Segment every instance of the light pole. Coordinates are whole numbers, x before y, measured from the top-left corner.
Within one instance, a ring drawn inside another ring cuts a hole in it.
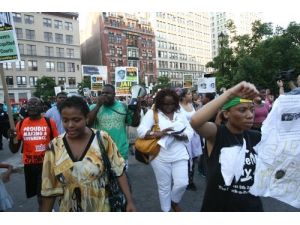
[[[221,58],[222,56],[221,71],[222,77],[224,77],[224,59],[223,46],[225,38],[225,35],[222,31],[218,36],[218,40],[220,47],[219,51],[219,55],[222,54],[222,55]]]

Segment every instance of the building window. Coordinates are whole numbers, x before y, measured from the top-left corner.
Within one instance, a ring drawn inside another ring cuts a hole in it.
[[[54,62],[48,61],[46,61],[46,71],[48,72],[55,71],[55,66]]]
[[[115,59],[110,59],[110,67],[112,68],[116,67],[116,64]]]
[[[9,85],[14,85],[13,78],[13,76],[6,76],[6,84]]]
[[[46,27],[50,27],[51,29],[52,25],[52,20],[48,18],[43,18],[43,26]]]
[[[66,44],[73,44],[73,35],[66,35]]]
[[[55,33],[55,42],[58,43],[63,43],[63,34],[61,34]]]
[[[54,28],[58,29],[62,29],[63,27],[62,28],[63,24],[62,26],[62,21],[58,20],[54,20]]]
[[[152,59],[153,55],[152,56],[152,51],[147,51],[147,55],[149,59]]]
[[[36,54],[36,46],[34,45],[27,45],[27,55],[30,55],[35,56]]]
[[[17,85],[26,85],[27,83],[26,76],[17,76]]]
[[[148,65],[148,68],[149,72],[154,72],[154,66],[152,62],[151,61]]]
[[[132,48],[128,47],[127,50],[127,56],[130,57],[138,58],[139,57],[138,50],[137,48]]]
[[[74,49],[71,49],[67,48],[66,51],[66,57],[69,58],[74,58]]]
[[[8,62],[7,63],[3,63],[3,68],[6,70],[12,70],[12,63]]]
[[[131,67],[137,67],[138,62],[137,64],[137,62],[139,61],[135,60],[128,60],[128,66]]]
[[[122,57],[123,54],[122,47],[117,47],[117,53],[118,57]]]
[[[123,66],[123,60],[122,59],[118,59],[118,66]]]
[[[25,61],[23,60],[19,61],[17,61],[16,64],[16,70],[22,71],[20,70],[25,70]]]
[[[68,77],[68,82],[70,86],[76,86],[76,78],[74,77]]]
[[[28,60],[28,70],[31,71],[37,71],[38,69],[37,65],[37,61],[35,60]]]
[[[30,86],[33,86],[31,87],[36,86],[38,78],[39,77],[34,76],[30,76],[29,78],[29,82]]]
[[[69,63],[68,61],[67,66],[67,72],[75,72],[75,63]]]
[[[121,44],[122,40],[122,38],[121,34],[117,34],[116,37],[116,42],[117,44]]]
[[[66,78],[64,77],[58,77],[58,85],[64,85],[66,82]]]
[[[51,32],[44,32],[44,41],[49,42],[53,42],[53,36]]]
[[[109,49],[109,54],[112,56],[116,55],[115,54],[115,47],[114,46],[110,46]]]
[[[45,55],[49,57],[53,57],[54,55],[54,48],[53,47],[45,46]]]
[[[19,49],[19,53],[22,54],[24,54],[24,44],[18,44]]]
[[[114,33],[113,32],[109,32],[108,37],[109,39],[109,43],[114,43],[115,42],[114,37]]]
[[[21,23],[22,21],[21,13],[12,13],[14,22]]]
[[[25,24],[34,24],[34,16],[30,15],[24,15]]]
[[[65,28],[66,30],[73,31],[73,27],[71,22],[65,22]]]
[[[65,72],[65,63],[63,62],[57,62],[57,72]]]
[[[35,40],[35,31],[33,30],[26,29],[26,39],[33,40]]]
[[[127,46],[135,46],[137,47],[138,40],[138,36],[130,34],[126,34],[126,42]]]
[[[17,28],[15,29],[16,33],[17,39],[23,39],[23,30],[21,28]]]
[[[56,53],[57,57],[64,57],[64,48],[59,48],[57,46],[56,50]]]

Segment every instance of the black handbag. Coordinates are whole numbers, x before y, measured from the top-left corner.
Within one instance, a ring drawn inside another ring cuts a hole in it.
[[[96,133],[102,157],[106,170],[108,180],[108,184],[106,186],[106,190],[108,193],[108,198],[111,210],[111,212],[125,212],[126,210],[126,204],[127,204],[125,195],[124,194],[120,188],[118,183],[117,178],[114,172],[111,168],[111,164],[107,155],[105,149],[99,130],[97,133]]]
[[[146,154],[141,152],[137,149],[135,149],[135,154],[134,152],[135,156],[135,159],[140,162],[145,164],[149,164],[150,160],[150,156]]]

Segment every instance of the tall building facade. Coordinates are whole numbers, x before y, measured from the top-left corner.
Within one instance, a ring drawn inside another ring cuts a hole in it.
[[[211,18],[212,40],[212,57],[216,57],[218,55],[219,49],[219,36],[221,33],[229,35],[226,25],[229,20],[232,20],[236,28],[236,34],[238,35],[251,34],[252,24],[252,23],[261,18],[261,13],[251,12],[238,13],[220,12],[214,12],[212,13],[211,14]]]
[[[196,84],[198,79],[204,74],[211,71],[205,67],[206,63],[212,60],[211,47],[211,31],[210,14],[205,12],[196,13],[194,12],[157,12],[148,14],[153,25],[156,39],[156,59],[158,67],[158,76],[167,76],[170,78],[172,87],[182,87],[183,83],[184,75],[192,75],[194,84]]]
[[[43,76],[52,77],[58,86],[63,86],[67,89],[75,89],[77,85],[81,80],[81,64],[80,51],[79,28],[78,13],[64,12],[14,12],[13,17],[19,48],[21,61],[14,63],[3,63],[4,73],[9,91],[9,97],[12,102],[20,102],[30,98],[35,88],[37,80]],[[3,91],[0,92],[0,101],[3,101]],[[1,84],[0,90],[3,90]]]
[[[140,83],[155,83],[157,75],[155,52],[155,38],[153,30],[150,23],[146,18],[138,17],[133,14],[125,13],[103,12],[101,13],[96,13],[92,16],[90,16],[89,23],[91,27],[87,27],[84,33],[81,33],[84,37],[81,44],[82,60],[83,64],[94,65],[102,65],[107,66],[108,76],[108,82],[114,84],[115,78],[115,67],[128,66],[138,67],[138,70]]]

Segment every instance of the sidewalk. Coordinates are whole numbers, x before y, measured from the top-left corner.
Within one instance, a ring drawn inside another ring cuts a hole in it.
[[[5,138],[3,138],[3,150],[0,150],[0,162],[3,163],[7,163],[13,166],[14,170],[18,170],[23,168],[22,157],[22,155],[20,151],[17,153],[11,153],[8,146],[8,140]],[[0,169],[0,174],[6,170],[7,169]]]

